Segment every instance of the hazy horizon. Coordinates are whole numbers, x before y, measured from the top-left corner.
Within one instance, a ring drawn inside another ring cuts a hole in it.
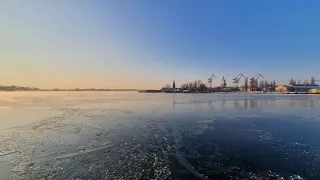
[[[217,77],[214,81],[214,85],[220,85],[222,76],[226,77],[228,85],[232,85],[232,79],[241,72],[250,78],[258,73],[262,74],[266,80],[276,80],[277,84],[287,84],[291,78],[298,80],[309,80],[313,76],[320,80],[319,71],[320,64],[319,57],[320,53],[318,43],[320,39],[319,32],[320,28],[318,7],[320,2],[316,1],[277,1],[273,0],[265,2],[259,1],[204,1],[200,2],[179,0],[175,1],[158,1],[138,0],[134,1],[116,0],[104,1],[100,0],[90,1],[16,1],[4,0],[0,8],[0,55],[1,67],[0,85],[14,85],[34,87],[45,89],[59,88],[63,89],[82,88],[137,89],[159,89],[165,84],[171,84],[174,79],[178,87],[187,81],[201,80],[205,83],[212,72]],[[244,84],[242,79],[239,85]]]

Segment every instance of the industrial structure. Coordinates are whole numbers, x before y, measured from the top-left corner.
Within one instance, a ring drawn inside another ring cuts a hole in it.
[[[272,92],[277,92],[289,94],[320,94],[320,87],[314,82],[320,81],[320,80],[315,80],[312,76],[310,83],[313,82],[313,84],[310,84],[305,80],[303,84],[296,84],[293,79],[290,80],[289,85],[279,85],[277,86],[275,81],[270,81],[270,85],[267,81],[260,80],[258,84],[259,78],[264,78],[263,74],[257,74],[249,79],[249,78],[242,73],[239,73],[233,80],[234,85],[232,88],[231,86],[227,87],[227,83],[224,75],[221,80],[221,85],[216,87],[212,87],[213,79],[217,77],[213,74],[209,77],[207,83],[202,83],[201,80],[191,82],[181,85],[181,88],[177,88],[175,80],[173,80],[172,85],[167,84],[160,90],[143,90],[138,92],[154,92],[177,93],[188,93],[192,92],[197,93],[202,93],[223,92],[243,91]],[[240,87],[238,86],[241,78],[244,78],[244,84]]]
[[[208,83],[210,86],[210,88],[212,88],[213,78],[215,78],[215,75],[213,73],[208,79]]]
[[[234,83],[236,88],[239,88],[238,85],[241,78],[243,78],[245,79],[245,83],[244,87],[241,88],[243,92],[244,91],[257,91],[258,89],[261,90],[266,91],[271,87],[269,87],[270,85],[267,86],[266,84],[260,85],[258,83],[258,79],[261,78],[259,77],[264,78],[261,74],[258,74],[250,79],[250,82],[248,81],[248,77],[247,77],[242,73],[238,73],[240,74],[233,79],[233,83]],[[249,85],[250,84],[250,87]],[[262,87],[259,87],[260,86]]]
[[[260,74],[257,74],[257,75],[253,77],[250,79],[251,91],[256,91],[258,86],[258,81],[259,77],[265,78]]]
[[[292,92],[297,92],[297,93],[301,92],[306,93],[313,89],[318,89],[319,87],[319,86],[315,84],[309,85],[301,84],[297,84],[295,85],[287,85],[286,88],[287,86],[287,91]]]
[[[241,72],[238,76],[233,79],[233,83],[237,85],[235,86],[238,87],[238,84],[240,80],[242,77],[246,79],[248,78],[246,77],[245,77]]]
[[[226,80],[223,75],[221,86],[221,88],[224,92],[226,89],[226,87],[227,83],[226,85]]]

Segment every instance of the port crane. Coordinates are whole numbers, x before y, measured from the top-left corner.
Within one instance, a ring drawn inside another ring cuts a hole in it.
[[[252,77],[256,80],[258,80],[259,77],[265,78],[260,74],[258,74],[254,77]]]
[[[238,84],[241,78],[242,77],[246,79],[248,77],[245,77],[241,72],[238,76],[233,79],[233,83],[237,85],[235,86],[238,87]]]
[[[213,78],[215,78],[215,75],[213,73],[208,79],[208,83],[210,86],[211,89],[212,87]]]
[[[256,90],[257,82],[260,77],[264,78],[261,74],[257,74],[257,75],[251,78],[250,81],[252,88],[252,90]]]

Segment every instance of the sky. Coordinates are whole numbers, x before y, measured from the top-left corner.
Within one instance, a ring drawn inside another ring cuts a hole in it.
[[[320,45],[320,1],[282,0],[257,1],[249,0],[204,0],[200,1],[188,0],[89,0],[34,0],[30,1],[10,0],[2,0],[0,9],[0,85],[17,85],[44,88],[135,88],[139,89],[152,88],[160,88],[165,84],[171,84],[174,79],[178,86],[186,82],[197,80],[206,81],[211,74],[215,74],[214,85],[220,85],[223,75],[227,80],[228,85],[232,85],[232,79],[240,73],[248,77],[254,76],[258,73],[262,74],[265,80],[276,80],[277,84],[286,84],[292,78],[299,80],[309,80],[313,76],[320,81]]]

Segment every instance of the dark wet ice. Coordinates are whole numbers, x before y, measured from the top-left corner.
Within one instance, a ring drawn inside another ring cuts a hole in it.
[[[150,94],[130,92],[23,92],[19,93],[1,93],[0,100],[0,179],[141,179],[320,179],[320,96],[298,95],[265,95],[231,94]]]

